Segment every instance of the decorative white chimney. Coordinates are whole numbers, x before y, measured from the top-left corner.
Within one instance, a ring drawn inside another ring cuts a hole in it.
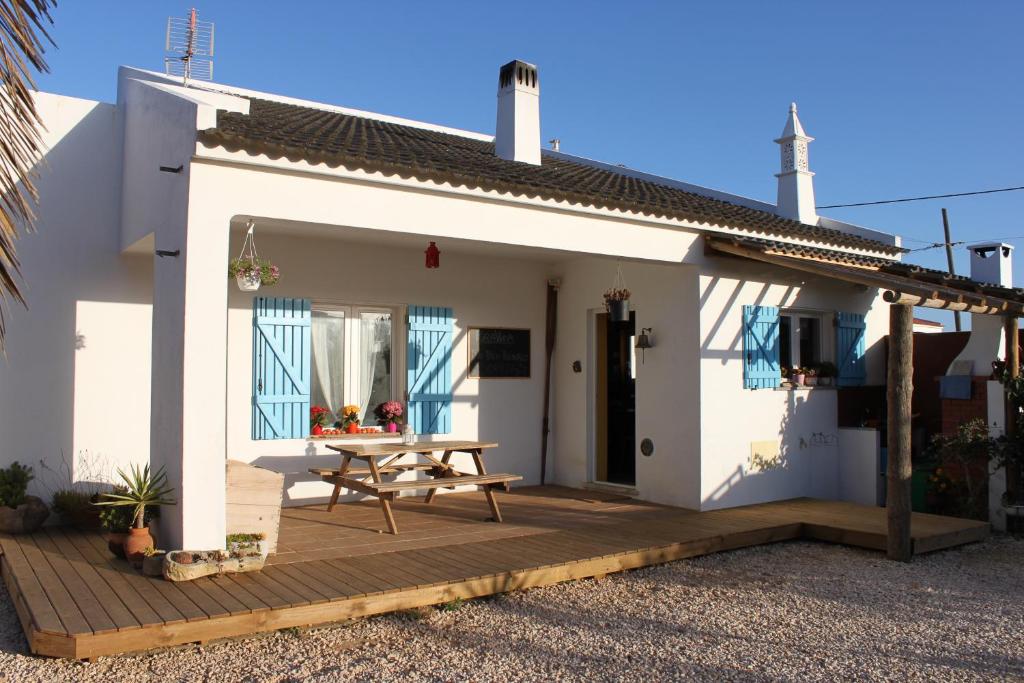
[[[778,180],[777,211],[779,215],[811,225],[816,225],[818,221],[815,206],[813,183],[814,173],[809,171],[808,152],[808,143],[815,139],[806,135],[797,115],[797,105],[793,102],[790,107],[787,122],[781,137],[774,141],[780,145],[781,169],[776,176]]]
[[[976,281],[1008,287],[1012,287],[1012,254],[1014,247],[1005,243],[994,242],[990,243],[982,243],[969,246],[970,254],[970,268],[971,278]]]
[[[961,374],[986,375],[990,373],[992,360],[1005,357],[1005,339],[1002,316],[981,314],[971,314],[971,332],[967,343],[946,374]],[[970,253],[970,275],[972,280],[984,283],[1012,287],[1012,246],[1004,243],[993,242],[971,245],[967,248]],[[967,362],[958,365],[957,361]]]
[[[499,79],[495,149],[496,155],[503,159],[537,165],[541,164],[540,126],[539,113],[539,83],[537,66],[517,60],[513,60],[500,68]]]

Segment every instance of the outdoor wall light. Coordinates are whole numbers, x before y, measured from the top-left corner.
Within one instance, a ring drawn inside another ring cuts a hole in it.
[[[642,354],[641,353],[642,362],[645,362],[645,350],[652,348],[654,346],[651,340],[651,336],[653,331],[652,328],[646,327],[648,328],[642,328],[641,333],[636,339],[635,348],[641,350]]]

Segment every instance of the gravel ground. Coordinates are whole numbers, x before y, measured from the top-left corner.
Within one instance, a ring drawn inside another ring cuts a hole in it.
[[[722,680],[1024,680],[1024,540],[996,537],[983,543],[919,558],[911,566],[888,562],[881,554],[822,544],[796,542],[725,553],[612,576],[600,582],[584,581],[505,595],[437,609],[367,619],[342,626],[299,632],[287,632],[202,647],[189,647],[130,657],[106,658],[89,665],[29,657],[7,593],[0,593],[0,681],[47,681],[357,681]]]

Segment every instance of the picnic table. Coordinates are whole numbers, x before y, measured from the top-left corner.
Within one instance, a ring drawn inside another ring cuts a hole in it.
[[[509,490],[509,482],[522,480],[522,476],[506,473],[488,474],[483,461],[483,451],[499,446],[494,442],[470,441],[436,441],[407,444],[328,444],[327,448],[342,454],[341,468],[310,468],[310,472],[319,475],[323,481],[334,484],[334,488],[327,510],[333,510],[342,488],[360,492],[379,499],[387,525],[392,534],[398,533],[390,505],[400,491],[429,489],[424,502],[430,504],[438,488],[452,488],[465,485],[475,485],[483,488],[495,522],[502,522],[502,516],[494,493],[495,489]],[[476,469],[476,473],[460,472],[449,462],[455,453],[467,453],[471,455]],[[429,478],[406,481],[384,481],[385,476],[409,471],[425,472]],[[353,459],[366,463],[366,468],[352,468]],[[435,455],[436,451],[443,453],[439,460]],[[407,461],[407,456],[412,456],[412,461]]]

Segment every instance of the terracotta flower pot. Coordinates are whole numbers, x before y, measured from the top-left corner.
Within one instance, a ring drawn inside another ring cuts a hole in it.
[[[148,527],[142,528],[136,528],[134,527],[130,529],[128,534],[124,541],[124,552],[127,559],[133,562],[141,562],[144,557],[144,551],[148,548],[154,548],[154,540],[150,533]]]
[[[350,434],[354,434],[359,433],[359,424],[355,422],[352,422],[347,425],[345,429],[346,433]]]

